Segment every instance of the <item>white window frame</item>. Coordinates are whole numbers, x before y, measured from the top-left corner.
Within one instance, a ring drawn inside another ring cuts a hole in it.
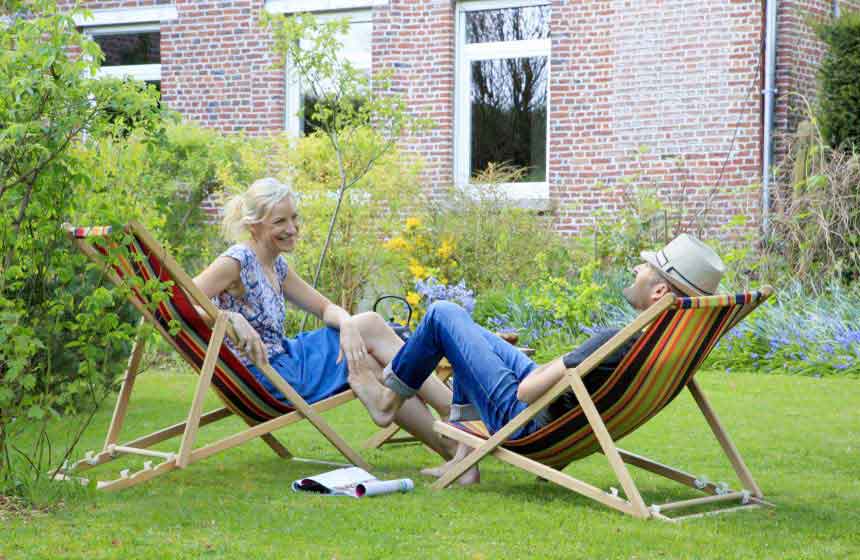
[[[466,191],[474,187],[470,184],[471,150],[471,63],[478,61],[507,58],[546,57],[549,70],[551,51],[551,38],[534,40],[467,44],[466,39],[466,13],[476,11],[550,5],[549,0],[471,0],[458,2],[455,17],[456,27],[454,129],[454,183]],[[533,201],[549,201],[550,93],[550,76],[547,74],[546,173],[545,180],[541,182],[511,183],[500,185],[500,189],[512,200]]]
[[[98,36],[136,33],[161,32],[161,23],[175,19],[179,16],[174,5],[162,5],[139,8],[125,8],[94,10],[87,14],[75,14],[74,19],[75,23],[91,38]],[[161,63],[157,64],[124,65],[101,67],[98,72],[97,77],[131,78],[142,81],[161,81]]]
[[[308,0],[267,0],[265,4],[265,10],[270,13],[275,14],[290,14],[302,12],[313,12],[338,11],[362,9],[384,6],[388,5],[388,0],[316,0],[309,9]]]
[[[291,61],[287,60],[285,70],[285,115],[284,128],[287,134],[292,137],[298,137],[302,135],[301,124],[298,114],[301,107],[301,99],[302,89],[300,80],[293,69]],[[348,19],[350,24],[355,23],[373,23],[373,11],[368,9],[363,9],[315,14],[318,20]],[[372,59],[369,66],[372,70]]]
[[[121,8],[92,10],[87,14],[78,13],[73,16],[76,25],[80,27],[97,27],[145,23],[157,23],[177,19],[178,15],[175,5],[161,5],[157,6],[134,8]]]

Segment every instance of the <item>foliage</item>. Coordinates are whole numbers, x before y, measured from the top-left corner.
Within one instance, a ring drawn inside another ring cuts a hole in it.
[[[538,361],[551,359],[569,350],[588,335],[591,327],[602,322],[606,288],[599,278],[596,263],[591,263],[580,268],[574,279],[551,274],[544,257],[539,255],[535,265],[542,276],[530,286],[502,291],[491,291],[484,295],[479,296],[474,315],[477,321],[493,332],[515,332],[519,334],[519,344],[536,348]]]
[[[832,284],[822,294],[811,297],[802,284],[796,282],[781,289],[775,302],[765,304],[726,335],[712,354],[710,361],[714,366],[735,370],[750,369],[767,373],[789,373],[817,376],[832,375],[860,377],[860,329],[857,324],[857,318],[860,313],[860,291],[856,288],[845,288],[836,283]]]
[[[336,172],[326,187],[337,196],[314,276],[313,285],[317,286],[328,249],[331,243],[341,206],[349,189],[357,186],[383,157],[392,153],[398,140],[405,134],[419,132],[430,126],[428,121],[415,118],[408,112],[403,98],[392,91],[391,70],[376,74],[372,78],[353,66],[347,58],[342,56],[339,36],[347,32],[348,20],[319,21],[312,14],[304,13],[291,17],[271,16],[264,13],[261,24],[270,29],[274,39],[273,50],[279,58],[278,67],[289,67],[314,102],[310,108],[305,108],[319,135],[328,141]],[[364,182],[364,190],[372,184]]]
[[[829,146],[846,148],[850,149],[850,145],[860,143],[860,84],[856,78],[860,73],[860,12],[845,11],[835,20],[812,24],[819,38],[828,46],[819,69],[818,115],[820,120],[823,136]]]
[[[341,206],[339,218],[333,225],[331,249],[323,266],[319,290],[348,311],[354,311],[363,297],[370,296],[375,289],[382,289],[391,281],[386,272],[395,269],[399,262],[397,255],[379,249],[379,239],[393,235],[399,229],[398,216],[420,196],[418,176],[420,166],[404,157],[394,149],[378,158],[374,165],[345,196],[347,203]],[[288,258],[301,278],[311,278],[318,263],[338,199],[331,188],[338,174],[338,163],[333,147],[327,139],[317,133],[297,139],[278,138],[274,140],[273,159],[282,163],[294,185],[299,197],[298,211],[302,221],[300,246]],[[357,150],[365,144],[370,150],[377,141],[374,129],[365,129],[354,136],[354,152],[358,158],[365,157]],[[298,332],[298,313],[291,313],[289,332]]]
[[[800,125],[796,134],[791,137],[789,154],[780,171],[778,188],[773,190],[774,208],[771,215],[772,229],[765,257],[784,262],[786,278],[800,280],[810,291],[819,292],[834,282],[849,282],[860,277],[860,153],[827,147],[817,127],[817,120],[813,118]]]
[[[478,179],[483,182],[479,188],[468,190],[452,187],[423,207],[417,206],[405,221],[400,235],[389,238],[385,248],[401,255],[404,264],[399,275],[403,289],[411,291],[415,282],[432,276],[442,284],[453,285],[464,280],[466,286],[478,293],[504,286],[525,286],[538,279],[540,274],[533,265],[535,253],[542,253],[554,273],[565,274],[572,267],[566,241],[552,230],[552,218],[518,206],[510,201],[499,186],[509,181],[511,176],[522,171],[501,166],[490,165],[487,172]]]
[[[0,77],[5,85],[0,92],[0,342],[0,492],[20,493],[32,498],[44,475],[69,455],[98,405],[114,389],[133,338],[149,333],[136,327],[138,315],[126,301],[131,286],[154,303],[164,296],[164,286],[157,281],[115,288],[107,280],[108,269],[92,264],[71,244],[60,224],[119,226],[134,219],[151,229],[184,264],[193,266],[210,259],[212,229],[199,203],[218,190],[225,179],[246,180],[239,165],[242,141],[225,140],[215,133],[181,124],[159,107],[157,90],[138,82],[95,78],[103,56],[97,45],[75,29],[72,12],[60,12],[51,0],[2,3],[0,26]],[[50,441],[44,428],[49,419],[62,416],[70,429],[64,442]],[[20,445],[22,429],[38,432],[31,448]],[[115,226],[115,241],[121,242],[122,230]],[[107,262],[119,257],[111,250]]]

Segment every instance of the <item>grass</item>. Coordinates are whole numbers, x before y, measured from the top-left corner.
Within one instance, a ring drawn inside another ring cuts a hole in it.
[[[554,485],[537,483],[533,477],[490,458],[482,464],[482,485],[432,492],[416,471],[437,461],[420,446],[393,446],[364,454],[383,478],[414,477],[418,487],[411,493],[361,500],[294,494],[289,486],[294,479],[331,468],[280,460],[259,440],[131,489],[107,494],[71,490],[62,508],[46,515],[6,520],[0,540],[0,558],[379,558],[388,557],[455,558],[847,558],[860,556],[860,485],[857,462],[860,433],[857,380],[701,372],[698,378],[768,499],[777,504],[776,510],[756,510],[669,524],[631,519]],[[736,481],[690,397],[684,394],[648,424],[624,441],[624,447],[734,486]],[[192,376],[155,372],[139,378],[125,436],[138,435],[182,418],[192,391]],[[340,460],[333,449],[305,425],[281,430],[281,438],[293,452],[305,457]],[[359,403],[355,402],[325,415],[356,446],[375,431]],[[691,495],[681,487],[641,471],[632,473],[648,502]],[[617,486],[601,455],[572,464],[567,471],[603,487]],[[105,409],[87,432],[81,450],[99,448],[111,412]],[[232,419],[202,429],[203,441],[213,440],[239,425]],[[140,460],[124,466],[139,467]]]

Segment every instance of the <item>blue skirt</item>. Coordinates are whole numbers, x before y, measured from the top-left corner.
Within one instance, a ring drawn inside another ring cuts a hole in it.
[[[340,350],[339,339],[339,331],[329,327],[300,333],[296,338],[283,338],[282,342],[286,352],[271,356],[269,360],[272,367],[309,403],[317,402],[340,392],[348,388],[347,377],[347,362],[345,358],[339,363],[336,362]],[[253,364],[248,368],[266,389],[279,400],[289,404],[284,395],[278,391],[260,370]]]

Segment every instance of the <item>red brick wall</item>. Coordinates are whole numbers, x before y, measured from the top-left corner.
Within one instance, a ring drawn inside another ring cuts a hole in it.
[[[629,177],[640,176],[634,183],[654,186],[665,203],[684,214],[690,228],[701,223],[709,233],[719,229],[734,213],[757,214],[758,194],[745,188],[758,180],[759,100],[756,67],[759,48],[760,14],[757,1],[710,1],[675,0],[619,3],[606,0],[587,4],[557,0],[553,5],[553,59],[551,71],[551,119],[550,170],[551,196],[563,204],[558,216],[558,229],[567,232],[579,231],[599,209],[618,209],[625,205],[621,187]],[[644,155],[636,155],[640,147],[648,150]]]
[[[162,71],[162,99],[169,107],[182,113],[185,117],[226,132],[244,132],[253,135],[283,131],[285,85],[284,72],[269,69],[274,61],[271,51],[271,38],[257,25],[264,2],[260,0],[162,0],[110,1],[91,0],[84,3],[88,9],[150,6],[160,4],[175,4],[179,18],[161,25]]]
[[[389,0],[389,5],[374,10],[373,31],[373,58],[375,68],[394,70],[394,90],[405,97],[414,114],[433,121],[433,129],[417,137],[407,138],[402,144],[404,148],[419,153],[425,162],[424,182],[432,193],[452,184],[454,161],[453,143],[454,131],[454,85],[455,66],[454,3],[450,0]]]

